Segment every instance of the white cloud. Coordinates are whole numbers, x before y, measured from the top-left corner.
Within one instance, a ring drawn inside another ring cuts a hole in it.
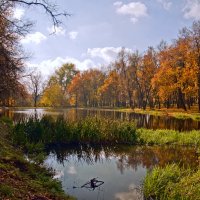
[[[121,6],[123,3],[121,1],[117,1],[116,3],[115,1],[113,5],[116,6]]]
[[[14,8],[13,17],[14,18],[18,20],[22,20],[21,19],[23,16],[25,12],[25,10],[21,8],[16,8],[15,10]]]
[[[197,20],[199,20],[200,18],[200,0],[187,0],[185,6],[183,10],[184,16],[186,19],[190,19],[191,18]]]
[[[33,63],[27,63],[27,67],[33,69],[38,69],[44,76],[48,76],[54,73],[56,69],[57,69],[63,65],[61,64],[67,63],[71,63],[75,64],[75,65],[80,71],[87,70],[87,69],[99,67],[99,65],[97,65],[90,59],[85,59],[81,61],[75,58],[69,57],[61,58],[63,57],[55,57],[57,58],[46,60],[45,60],[37,64]]]
[[[78,32],[76,31],[70,31],[72,32],[68,32],[69,37],[71,40],[75,40],[77,38],[78,34]]]
[[[115,59],[117,55],[122,49],[122,47],[106,47],[102,48],[94,48],[90,49],[90,47],[87,51],[87,55],[88,55],[93,58],[97,57],[102,59],[107,63],[111,62]],[[127,48],[125,50],[132,52],[132,50]]]
[[[66,31],[63,27],[59,26],[54,27],[53,25],[50,29],[49,26],[47,29],[50,34],[61,35],[65,35]]]
[[[169,10],[171,7],[172,6],[172,2],[169,0],[157,0],[157,2],[161,3],[163,7],[165,10]]]
[[[36,33],[28,34],[23,38],[21,39],[21,43],[25,44],[32,43],[38,44],[42,41],[47,39],[47,37],[40,32],[34,32]]]
[[[102,48],[96,48],[88,49],[86,53],[81,60],[71,57],[57,57],[53,59],[43,60],[42,62],[38,63],[26,63],[27,69],[28,67],[30,71],[34,69],[37,70],[41,71],[42,75],[46,77],[53,74],[54,73],[56,69],[60,68],[64,63],[71,63],[75,64],[76,68],[81,71],[87,70],[90,69],[101,68],[103,63],[104,64],[108,64],[116,59],[116,58],[118,54],[122,49],[122,47],[106,47]],[[125,48],[126,51],[131,52],[133,51],[129,48]],[[99,58],[103,60],[100,62],[95,58]]]
[[[130,19],[133,24],[134,24],[139,20],[137,18],[133,17],[130,18]]]
[[[116,2],[113,4],[116,8],[116,11],[117,13],[122,15],[126,15],[130,16],[130,20],[135,23],[136,22],[137,22],[139,18],[147,16],[147,9],[146,5],[140,2],[131,2],[127,4],[122,4],[122,2]]]

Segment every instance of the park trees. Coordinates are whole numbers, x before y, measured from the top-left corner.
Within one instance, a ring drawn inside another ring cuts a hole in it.
[[[190,54],[188,60],[192,66],[193,70],[195,71],[197,83],[197,89],[198,107],[199,112],[200,110],[200,20],[198,21],[194,21],[192,27],[190,28],[183,28],[181,32],[181,37],[188,41],[189,49]],[[194,76],[193,78],[195,78]]]
[[[98,97],[100,106],[106,106],[113,107],[120,106],[121,99],[120,95],[122,90],[121,91],[120,82],[120,78],[116,70],[111,70],[107,76],[106,76],[104,81],[102,85],[98,88]]]
[[[86,71],[85,71],[76,75],[69,86],[67,90],[68,91],[70,96],[71,102],[77,106],[86,106],[86,107],[90,106],[92,107],[99,106],[99,96],[98,89],[102,86],[104,79],[104,73],[99,70],[95,69],[91,69]]]
[[[59,12],[55,4],[45,0],[1,0],[0,3],[0,75],[1,79],[0,86],[0,105],[6,105],[6,102],[11,98],[17,93],[19,94],[19,91],[24,91],[21,88],[20,80],[22,76],[22,72],[24,71],[24,62],[27,57],[25,55],[20,44],[20,39],[28,33],[32,24],[32,22],[25,20],[19,20],[14,17],[14,9],[18,6],[32,7],[35,6],[40,7],[49,15],[52,20],[54,27],[61,25],[61,18],[69,15],[65,12]]]
[[[137,51],[134,53],[132,53],[132,54],[124,49],[122,49],[119,53],[116,61],[114,64],[114,66],[118,74],[119,74],[123,96],[128,99],[129,106],[132,108],[134,107],[133,102],[133,92],[136,86],[136,72],[139,64],[140,58],[140,57]],[[125,106],[126,106],[126,99],[122,104]]]

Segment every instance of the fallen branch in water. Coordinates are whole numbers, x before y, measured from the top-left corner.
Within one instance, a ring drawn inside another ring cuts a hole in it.
[[[81,186],[81,188],[92,188],[93,190],[98,187],[102,185],[103,184],[105,183],[102,181],[96,179],[98,178],[94,178],[92,179],[84,184],[84,185]]]

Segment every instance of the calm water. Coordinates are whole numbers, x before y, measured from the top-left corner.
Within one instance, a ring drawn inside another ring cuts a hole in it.
[[[38,109],[37,108],[36,113],[34,109],[11,109],[5,111],[4,115],[8,116],[17,121],[22,118],[26,118],[32,116],[41,117],[42,115],[46,115],[46,114],[54,116],[63,115],[66,119],[75,120],[84,118],[87,116],[97,116],[114,119],[127,120],[134,120],[136,124],[137,127],[143,127],[151,129],[172,129],[181,131],[198,130],[200,129],[200,121],[195,121],[191,119],[177,119],[173,117],[165,116],[155,116],[147,114],[130,113],[126,112],[112,111],[108,110],[104,110],[78,109]]]
[[[138,146],[134,147],[126,147],[121,146],[117,147],[94,147],[96,148],[89,147],[85,147],[62,149],[55,149],[51,151],[45,163],[48,167],[52,167],[56,173],[55,177],[61,180],[64,191],[69,194],[75,196],[79,200],[96,200],[94,199],[103,200],[131,200],[142,199],[142,195],[140,190],[142,182],[147,171],[152,169],[155,165],[164,166],[168,163],[179,163],[185,166],[190,165],[190,167],[196,167],[199,163],[195,149],[189,148],[161,147],[142,147]],[[93,178],[104,182],[104,184],[94,189],[90,188],[80,187]]]
[[[82,147],[67,147],[63,148],[54,146],[48,149],[48,156],[45,161],[45,165],[54,169],[56,173],[55,178],[61,180],[64,191],[80,200],[130,200],[143,199],[140,188],[143,180],[148,170],[152,170],[156,166],[164,166],[169,163],[178,163],[185,166],[196,167],[200,165],[198,158],[197,150],[195,148],[177,147],[155,147],[139,146],[129,147],[131,146],[103,147],[97,146],[93,148],[89,146]],[[44,115],[50,115],[56,118],[58,115],[62,115],[69,120],[75,120],[84,118],[87,116],[96,116],[114,119],[127,120],[134,120],[138,128],[139,127],[158,129],[174,129],[182,131],[185,130],[200,129],[200,122],[194,121],[190,119],[181,120],[170,117],[163,117],[140,114],[120,112],[104,110],[72,109],[37,109],[36,111],[33,109],[11,109],[1,114],[9,117],[18,122],[22,118],[26,119],[31,116],[36,117],[41,117]],[[93,189],[89,181],[94,178],[99,181],[103,181],[102,185]],[[86,182],[88,184],[81,188]]]

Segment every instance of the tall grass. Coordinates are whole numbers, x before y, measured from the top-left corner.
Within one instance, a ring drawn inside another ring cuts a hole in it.
[[[71,144],[132,144],[136,143],[136,130],[135,126],[133,122],[125,122],[105,119],[93,118],[87,118],[83,120],[75,122],[69,121],[64,120],[63,117],[59,117],[55,120],[49,116],[45,116],[41,119],[31,119],[17,123],[14,128],[13,135],[14,141],[19,145],[23,146],[29,144],[42,144],[62,143]]]
[[[196,171],[195,171],[191,169],[187,169],[183,167],[180,167],[174,163],[163,168],[159,167],[155,167],[152,171],[153,172],[148,172],[144,180],[143,185],[143,192],[146,199],[152,199],[173,200],[199,200],[200,198],[200,169]]]
[[[33,150],[42,149],[45,145],[58,143],[71,144],[138,144],[157,145],[161,145],[174,144],[179,145],[200,146],[200,131],[195,130],[188,132],[181,132],[173,130],[165,130],[137,129],[135,128],[135,124],[132,122],[123,121],[106,119],[100,118],[87,118],[82,120],[76,121],[66,121],[63,117],[59,117],[56,119],[54,119],[50,116],[45,116],[40,119],[30,119],[26,121],[22,121],[18,123],[14,126],[13,138],[16,144],[21,145]]]

